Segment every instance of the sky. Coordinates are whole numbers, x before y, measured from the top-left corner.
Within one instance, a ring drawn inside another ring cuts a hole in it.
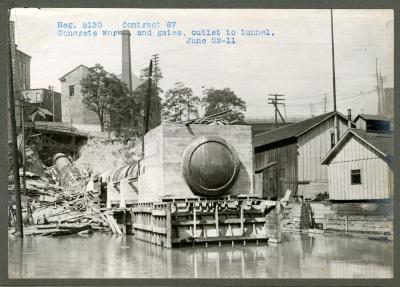
[[[50,85],[54,86],[56,91],[61,91],[59,78],[79,65],[92,66],[100,62],[108,72],[121,74],[121,36],[100,36],[103,31],[119,31],[128,27],[131,33],[132,70],[137,75],[147,66],[153,54],[159,54],[159,64],[164,77],[159,84],[164,91],[173,87],[175,82],[181,82],[192,89],[195,95],[201,96],[207,88],[223,89],[228,87],[247,103],[246,118],[272,117],[275,109],[268,102],[268,94],[285,94],[285,109],[279,108],[289,117],[307,117],[325,112],[324,97],[327,99],[326,111],[333,110],[332,58],[330,10],[248,9],[53,9],[20,8],[12,10],[11,17],[16,23],[15,39],[19,49],[31,56],[31,88],[46,88]],[[384,87],[393,87],[394,60],[393,55],[393,10],[359,10],[333,10],[337,107],[345,115],[350,107],[354,115],[362,112],[376,114],[378,99],[376,88],[376,60],[378,57],[378,69],[385,78]],[[72,31],[97,31],[99,36],[59,36],[59,33],[68,33]],[[212,37],[225,39],[234,37],[235,44],[211,44]],[[206,29],[219,32],[220,36],[191,36]],[[262,31],[270,35],[252,36],[242,36],[242,30]],[[207,44],[186,44],[187,38],[205,39]],[[180,31],[182,36],[155,36],[157,32],[166,33]],[[138,30],[147,32],[151,30],[152,36],[137,36]],[[71,23],[72,29],[60,27],[58,22]],[[143,28],[143,23],[155,24],[154,28]],[[226,35],[226,29],[235,31],[236,35]],[[101,28],[94,27],[94,23],[100,23]]]

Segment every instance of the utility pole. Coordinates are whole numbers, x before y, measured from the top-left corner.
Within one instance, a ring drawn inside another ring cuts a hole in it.
[[[23,175],[22,179],[23,187],[23,193],[25,197],[26,195],[26,154],[25,135],[25,129],[24,110],[24,103],[21,98],[20,102],[19,100],[20,107],[20,111],[21,131],[21,135],[22,155],[22,165]]]
[[[285,105],[284,102],[284,95],[278,94],[269,94],[268,100],[269,100],[268,104],[272,104],[274,106],[275,110],[275,127],[278,128],[278,113],[283,123],[285,123],[285,119],[284,118],[279,110],[278,105]]]
[[[327,93],[323,93],[325,94],[321,94],[324,96],[323,101],[324,108],[324,112],[325,114],[327,110],[327,106],[328,100]]]
[[[16,211],[18,236],[23,238],[23,232],[22,211],[20,189],[20,183],[19,168],[18,155],[17,132],[16,122],[15,105],[15,94],[14,96],[15,88],[14,74],[13,65],[13,60],[16,61],[16,54],[15,47],[14,34],[10,30],[10,24],[9,22],[8,33],[9,67],[8,71],[9,81],[9,94],[10,116],[11,134],[14,165],[13,164],[14,182],[15,191]],[[10,14],[8,18],[10,19]]]
[[[151,101],[150,100],[152,92],[152,74],[153,64],[151,59],[150,61],[148,79],[148,86],[147,93],[144,103],[145,101],[144,118],[143,130],[142,139],[142,158],[144,158],[144,138],[149,129],[149,119],[150,105]]]
[[[336,142],[340,141],[339,140],[338,125],[337,113],[336,98],[336,87],[335,68],[335,59],[334,42],[334,38],[333,19],[333,11],[334,10],[330,9],[331,23],[331,39],[332,59],[332,70],[333,76],[332,74],[333,88],[333,105],[335,114],[334,117],[334,130]]]
[[[53,122],[55,122],[55,101],[54,88],[53,86],[49,86],[50,91],[51,89],[52,95],[52,108],[53,118]]]
[[[382,115],[382,109],[381,96],[381,92],[379,80],[378,67],[378,58],[376,58],[376,76],[377,86],[378,102],[378,115]]]
[[[313,105],[311,102],[310,107],[310,113],[311,117],[315,116],[313,114]]]
[[[153,57],[154,70],[154,74],[155,88],[157,92],[158,90],[158,79],[159,61],[159,54],[154,54]],[[159,117],[158,108],[159,110],[158,101],[158,97],[156,92],[155,107],[155,112],[156,110],[155,117],[155,124],[158,125],[160,120]]]
[[[187,95],[187,119],[189,122],[190,118],[190,102],[189,95]]]
[[[381,96],[382,100],[381,103],[382,107],[381,108],[382,116],[385,116],[386,112],[387,114],[386,100],[385,93],[383,85],[383,80],[384,82],[381,71],[380,69],[380,80]]]

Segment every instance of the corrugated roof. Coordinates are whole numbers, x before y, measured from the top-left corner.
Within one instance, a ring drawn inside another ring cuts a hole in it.
[[[336,113],[332,111],[332,112],[327,113],[307,119],[303,121],[296,123],[280,128],[270,131],[264,133],[258,134],[254,137],[254,147],[258,147],[285,140],[298,137],[300,135],[311,128],[328,119]],[[339,113],[337,114],[346,120],[344,116]]]
[[[350,136],[354,136],[358,138],[363,142],[369,146],[374,149],[388,160],[390,160],[393,156],[393,137],[391,133],[372,133],[359,129],[349,129],[346,133],[335,146],[321,161],[322,164],[328,164],[335,154],[337,154]]]

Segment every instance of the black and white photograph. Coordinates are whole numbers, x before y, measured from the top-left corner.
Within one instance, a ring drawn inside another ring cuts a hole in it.
[[[36,8],[11,8],[8,13],[7,72],[8,196],[8,251],[8,279],[272,279],[367,279],[394,278],[394,240],[393,194],[394,190],[394,9],[275,9]]]

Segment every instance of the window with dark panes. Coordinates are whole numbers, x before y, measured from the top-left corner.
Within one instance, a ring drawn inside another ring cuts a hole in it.
[[[71,85],[69,87],[69,94],[70,98],[72,96],[74,96],[74,87],[75,86]]]
[[[351,184],[361,184],[361,174],[360,169],[353,169],[355,170],[351,170]]]
[[[335,133],[333,132],[331,132],[331,147],[332,149],[335,145]]]

